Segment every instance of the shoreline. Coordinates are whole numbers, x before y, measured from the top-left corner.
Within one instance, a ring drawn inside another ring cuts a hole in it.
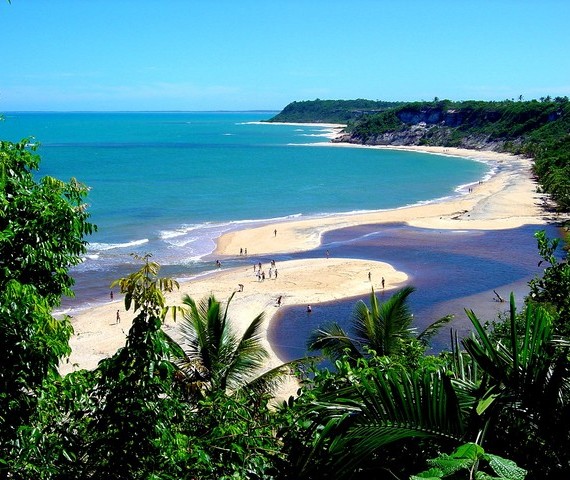
[[[317,143],[316,146],[336,148],[386,148],[471,158],[498,166],[498,171],[486,180],[474,185],[469,193],[434,202],[387,210],[271,222],[258,227],[231,231],[218,238],[215,249],[211,256],[236,257],[242,248],[248,248],[248,255],[268,255],[307,251],[318,246],[323,233],[350,226],[402,222],[415,227],[448,230],[484,230],[513,228],[526,224],[544,224],[554,221],[544,210],[545,195],[536,193],[536,185],[531,175],[532,160],[507,154],[436,147],[395,147],[363,146],[339,143]],[[369,271],[375,280],[385,276],[387,291],[396,288],[406,281],[407,273],[396,271],[390,264],[365,260],[321,258],[278,262],[279,278],[258,282],[253,275],[253,267],[225,269],[183,282],[179,291],[168,296],[169,304],[180,305],[183,295],[188,294],[197,301],[210,294],[214,294],[218,300],[225,302],[238,288],[238,283],[244,284],[244,292],[237,292],[228,311],[237,331],[241,332],[258,313],[265,312],[263,343],[270,353],[267,370],[281,363],[267,339],[267,331],[276,312],[276,299],[282,295],[284,305],[316,304],[370,293],[371,283],[366,276]],[[71,341],[73,352],[67,363],[62,364],[61,370],[64,374],[78,368],[95,368],[98,362],[123,346],[133,313],[124,311],[124,307],[117,294],[115,301],[79,312],[72,319],[75,333]],[[177,325],[168,319],[163,328],[177,339]],[[116,309],[121,313],[121,324],[115,324]],[[297,388],[294,383],[284,388],[289,394]]]
[[[215,272],[193,280],[181,282],[179,290],[166,295],[168,305],[181,305],[183,297],[188,294],[197,302],[212,294],[225,305],[232,294],[235,294],[229,308],[228,313],[234,331],[240,335],[257,315],[263,312],[265,316],[261,332],[262,342],[269,354],[264,370],[268,370],[282,363],[269,342],[267,333],[273,317],[280,307],[277,302],[281,296],[281,306],[302,305],[313,305],[345,298],[348,291],[354,296],[369,294],[372,286],[380,288],[381,279],[385,278],[385,290],[389,291],[404,285],[409,276],[397,270],[387,263],[369,260],[334,258],[319,258],[282,261],[276,263],[278,275],[261,281],[257,279],[252,266],[221,269]],[[60,372],[64,374],[80,369],[94,369],[101,360],[113,354],[124,345],[135,313],[125,310],[122,296],[116,294],[113,301],[81,311],[72,317],[74,333],[70,341],[72,352],[68,360],[60,364]],[[179,329],[181,317],[175,323],[169,315],[162,328],[175,340],[180,340]],[[285,398],[298,388],[294,378],[289,378],[281,389]],[[270,266],[266,264],[261,267],[267,275]],[[120,323],[116,322],[117,310],[120,316]],[[243,286],[243,291],[239,291],[240,282]]]
[[[391,209],[357,213],[350,213],[279,222],[270,222],[259,227],[231,231],[219,237],[213,255],[224,256],[238,255],[240,248],[247,248],[249,254],[277,254],[306,251],[318,247],[323,232],[357,225],[402,222],[415,227],[451,230],[456,229],[469,229],[484,230],[514,228],[527,224],[545,224],[552,219],[544,211],[543,205],[547,196],[536,192],[536,184],[531,173],[532,159],[502,153],[438,147],[402,147],[366,146],[343,143],[316,143],[318,147],[393,149],[474,159],[499,168],[486,180],[472,186],[471,192],[444,199]]]

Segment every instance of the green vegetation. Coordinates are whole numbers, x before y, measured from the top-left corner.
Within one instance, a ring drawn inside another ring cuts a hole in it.
[[[411,329],[411,314],[406,303],[414,288],[405,288],[381,304],[372,291],[369,305],[359,301],[353,319],[356,335],[350,336],[337,327],[320,328],[311,338],[312,347],[323,349],[334,369],[298,363],[299,394],[280,405],[271,405],[273,384],[292,367],[287,365],[260,376],[259,368],[266,353],[258,338],[261,316],[255,317],[241,337],[232,332],[228,319],[231,297],[224,307],[213,297],[197,302],[187,297],[181,307],[169,308],[164,295],[178,288],[175,281],[159,277],[159,266],[144,256],[139,270],[116,282],[125,297],[125,307],[135,315],[124,346],[94,369],[60,376],[57,365],[69,354],[70,319],[56,319],[51,313],[74,283],[67,270],[78,262],[85,249],[84,237],[94,230],[83,203],[87,189],[74,180],[66,183],[48,177],[36,182],[32,175],[39,161],[28,141],[0,144],[0,341],[4,360],[0,374],[0,477],[18,479],[271,479],[450,478],[559,479],[570,472],[570,340],[568,334],[570,306],[570,265],[555,256],[557,243],[538,232],[538,250],[546,267],[543,276],[531,282],[529,296],[521,312],[517,312],[511,295],[509,318],[498,320],[492,330],[471,311],[467,312],[474,329],[470,337],[454,341],[452,351],[435,356],[427,354],[425,341],[431,329],[418,337]],[[169,311],[182,317],[184,339],[178,344],[161,329]],[[512,131],[536,140],[535,130],[518,127]],[[556,130],[549,121],[539,128]],[[436,329],[446,318],[434,323]]]
[[[401,104],[401,102],[374,101],[361,99],[353,100],[323,100],[317,99],[313,101],[307,101],[293,102],[286,106],[280,113],[269,120],[269,122],[314,123],[328,123],[347,124],[366,115],[377,113]]]
[[[425,128],[418,143],[448,146],[468,146],[474,140],[485,146],[490,146],[513,153],[534,154],[553,142],[568,134],[570,127],[570,105],[567,98],[558,98],[553,101],[540,101],[516,102],[512,101],[494,102],[473,101],[453,102],[446,100],[434,102],[419,102],[405,104],[375,115],[369,115],[353,126],[349,130],[352,135],[366,143],[373,139],[376,135],[406,130],[413,125],[422,124]]]

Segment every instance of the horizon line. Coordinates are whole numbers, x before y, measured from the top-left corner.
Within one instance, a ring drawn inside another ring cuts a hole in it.
[[[0,115],[11,113],[252,113],[256,112],[263,113],[279,112],[283,109],[255,109],[237,110],[218,109],[214,110],[12,110],[0,111]]]

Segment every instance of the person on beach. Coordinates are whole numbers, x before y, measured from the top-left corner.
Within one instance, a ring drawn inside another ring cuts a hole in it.
[[[243,255],[243,248],[240,248],[240,256]]]
[[[276,268],[274,272],[275,279],[277,279],[278,273]]]
[[[274,233],[275,238],[277,234],[277,230],[275,228]]]
[[[381,280],[382,288],[383,290],[385,287],[385,280],[383,276]]]
[[[326,251],[326,258],[328,259],[330,254],[328,248]]]
[[[119,324],[121,320],[120,316],[120,312],[121,311],[117,310],[116,315],[116,324]]]
[[[218,260],[216,260],[216,264],[217,268],[221,268],[221,266],[222,266],[220,261]]]
[[[368,280],[371,281],[371,273],[369,270],[368,275]]]
[[[238,283],[238,290],[239,292],[243,292],[244,286],[244,285],[240,283],[239,285]]]
[[[282,303],[282,296],[279,296],[277,300],[277,307],[280,307]]]
[[[246,255],[247,257],[248,251],[247,253],[247,248],[245,248],[244,251],[244,255]]]

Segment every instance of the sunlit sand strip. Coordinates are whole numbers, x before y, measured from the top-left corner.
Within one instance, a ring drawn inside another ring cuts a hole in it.
[[[417,227],[444,229],[499,229],[514,228],[527,224],[543,224],[552,219],[551,214],[544,210],[545,195],[537,193],[537,187],[531,173],[532,160],[507,154],[437,147],[396,147],[401,149],[473,158],[499,165],[499,172],[484,182],[473,185],[471,193],[451,199],[422,205],[358,214],[338,215],[270,224],[252,229],[235,231],[224,235],[218,240],[216,255],[235,255],[243,248],[247,248],[249,254],[271,254],[304,251],[318,247],[323,233],[331,230],[358,225],[393,222],[404,222]],[[355,148],[352,144],[332,144],[337,147]],[[359,147],[364,148],[386,148],[382,147]]]
[[[302,304],[315,306],[322,302],[331,301],[350,296],[365,295],[371,292],[371,288],[382,290],[382,277],[387,291],[403,285],[408,276],[385,263],[365,260],[334,258],[323,258],[277,262],[269,279],[269,264],[261,265],[267,279],[258,281],[252,266],[247,268],[221,269],[213,274],[183,283],[178,291],[168,296],[169,304],[180,305],[185,294],[198,301],[212,293],[218,300],[225,301],[236,291],[228,312],[237,332],[242,332],[260,312],[266,314],[263,326],[263,343],[271,354],[266,366],[268,370],[282,363],[267,340],[267,330],[274,315],[279,309],[278,302],[280,296],[282,306]],[[122,301],[116,300],[104,305],[83,311],[72,319],[75,333],[71,341],[73,352],[68,362],[62,365],[61,372],[65,373],[82,368],[91,369],[96,367],[99,361],[111,355],[119,348],[123,346],[134,314],[125,311]],[[172,319],[168,319],[164,328],[174,339],[179,339],[178,326]],[[287,384],[283,392],[289,394],[296,390],[294,382]],[[119,310],[120,324],[115,320]],[[239,291],[241,283],[244,291]]]

